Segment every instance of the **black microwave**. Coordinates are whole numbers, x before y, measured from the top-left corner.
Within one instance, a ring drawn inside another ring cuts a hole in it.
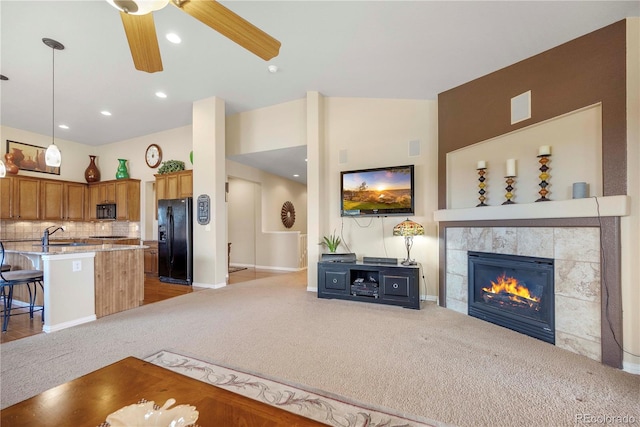
[[[117,216],[117,211],[115,203],[107,203],[105,204],[97,204],[96,209],[96,218],[100,220],[116,220]]]

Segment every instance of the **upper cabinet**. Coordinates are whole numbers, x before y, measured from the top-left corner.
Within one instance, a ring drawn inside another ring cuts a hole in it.
[[[0,208],[0,218],[4,219],[27,220],[36,220],[40,219],[40,181],[38,178],[10,176],[0,179],[0,197],[2,205]]]
[[[115,197],[117,216],[117,220],[132,221],[140,221],[140,181],[132,179],[115,180]]]
[[[140,221],[140,180],[130,179],[115,180],[89,184],[73,182],[18,176],[8,176],[0,180],[0,219],[26,220],[71,221],[96,221],[96,205],[104,203],[115,203],[117,211],[117,220],[124,221]]]
[[[156,194],[156,218],[157,216],[157,201],[165,199],[173,199],[189,197],[193,197],[193,189],[192,170],[185,170],[177,172],[164,174],[155,174],[156,186],[155,190]]]
[[[40,219],[47,220],[61,220],[80,221],[84,220],[85,202],[87,189],[85,184],[70,182],[47,180],[41,180],[40,186],[41,188],[41,212]]]

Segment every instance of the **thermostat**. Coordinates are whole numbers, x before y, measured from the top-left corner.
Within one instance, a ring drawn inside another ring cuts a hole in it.
[[[197,197],[197,218],[198,224],[203,225],[207,225],[210,221],[210,197],[204,194]]]

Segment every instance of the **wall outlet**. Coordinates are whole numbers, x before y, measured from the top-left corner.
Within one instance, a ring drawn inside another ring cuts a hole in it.
[[[135,227],[135,231],[139,231],[139,225],[136,224]]]
[[[80,260],[76,260],[72,261],[72,271],[74,272],[78,272],[82,270],[82,261]]]

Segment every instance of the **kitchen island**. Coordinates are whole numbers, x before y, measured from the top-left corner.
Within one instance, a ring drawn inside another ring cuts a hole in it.
[[[5,242],[6,262],[16,268],[28,269],[35,268],[44,270],[44,295],[40,295],[37,304],[45,304],[43,332],[51,332],[91,321],[104,316],[140,306],[144,298],[144,246],[136,245],[104,244],[100,245],[84,244],[74,244],[61,245],[54,243],[44,246],[31,242]],[[28,301],[25,289],[23,295],[18,287],[14,295],[15,300]]]

